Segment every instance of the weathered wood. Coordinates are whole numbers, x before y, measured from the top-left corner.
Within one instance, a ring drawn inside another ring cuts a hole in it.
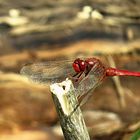
[[[51,85],[50,87],[55,106],[59,116],[60,122],[63,132],[64,136],[66,140],[88,140],[90,139],[87,131],[83,117],[81,111],[79,107],[75,110],[75,106],[76,107],[78,103],[75,93],[76,95],[76,91],[75,91],[73,86],[71,80],[66,79],[66,80],[61,83],[56,83]]]

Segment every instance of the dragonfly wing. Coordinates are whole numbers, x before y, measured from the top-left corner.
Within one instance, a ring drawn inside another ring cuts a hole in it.
[[[70,75],[71,75],[75,72],[74,71],[72,67],[72,62],[70,61],[65,61],[65,64],[64,61],[47,61],[49,62],[40,63],[28,64],[24,66],[21,70],[21,74],[26,76],[27,77],[31,80],[38,83],[43,83],[47,84],[46,83],[50,84],[52,82],[61,82],[59,81],[63,80]]]
[[[99,62],[100,63],[96,63],[85,77],[78,83],[77,88],[77,96],[80,97],[86,94],[90,94],[88,93],[92,91],[93,92],[95,88],[101,84],[105,76],[106,72],[105,67]]]

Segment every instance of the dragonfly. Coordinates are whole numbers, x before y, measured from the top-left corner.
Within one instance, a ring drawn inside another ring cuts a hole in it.
[[[79,98],[83,96],[85,97],[81,100],[81,105],[85,104],[97,86],[98,87],[107,77],[118,76],[133,76],[140,77],[140,72],[134,72],[126,70],[118,70],[120,69],[105,66],[100,60],[94,57],[91,58],[85,58],[87,59],[78,58],[74,60],[62,60],[50,61],[39,63],[28,64],[24,66],[21,70],[21,74],[25,75],[26,76],[33,81],[44,84],[48,85],[49,84],[62,81],[69,77],[73,83],[74,86],[76,91],[76,96]]]

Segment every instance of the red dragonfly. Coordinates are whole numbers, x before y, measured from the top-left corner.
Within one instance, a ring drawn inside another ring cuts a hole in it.
[[[68,77],[71,79],[77,91],[77,97],[85,96],[82,104],[84,104],[92,93],[93,90],[104,81],[105,78],[110,76],[135,76],[140,77],[140,72],[133,72],[125,70],[120,70],[115,68],[107,67],[98,59],[93,57],[94,58],[88,58],[84,60],[79,58],[75,59],[74,61],[68,60],[53,61],[49,61],[45,63],[37,63],[26,65],[21,69],[21,74],[25,75],[26,76],[30,79],[36,82],[43,83],[47,84],[52,82],[59,82],[67,78]]]

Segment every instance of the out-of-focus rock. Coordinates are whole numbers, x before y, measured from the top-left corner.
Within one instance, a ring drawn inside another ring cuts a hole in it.
[[[92,111],[84,111],[84,115],[87,126],[89,130],[89,132],[91,136],[104,135],[108,135],[116,131],[121,129],[123,126],[123,124],[121,120],[117,114],[109,112],[101,111],[96,111],[90,110]]]
[[[32,130],[24,131],[13,134],[1,134],[0,137],[1,140],[57,140],[55,139],[59,140],[63,140],[62,137],[60,137],[54,134],[51,130],[52,129],[49,129],[45,131],[39,130]]]
[[[57,121],[57,118],[55,110],[48,87],[27,82],[24,78],[24,77],[14,74],[7,74],[1,73],[0,86],[0,128],[12,128],[12,130],[14,126],[27,127],[35,127],[42,124],[43,125],[50,125]]]

